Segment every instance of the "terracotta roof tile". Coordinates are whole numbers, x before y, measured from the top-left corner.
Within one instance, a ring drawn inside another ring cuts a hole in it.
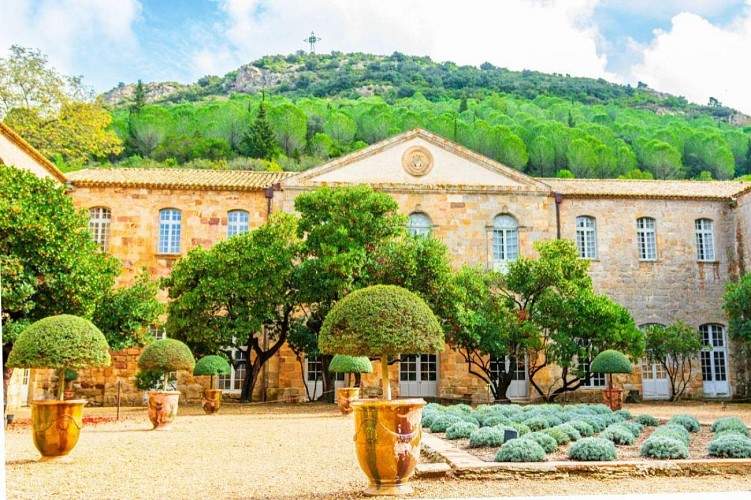
[[[219,170],[160,168],[97,168],[77,171],[68,174],[68,178],[75,187],[137,187],[167,189],[224,190],[252,191],[261,190],[275,183],[279,182],[295,174],[288,172],[268,172],[237,170]]]
[[[724,200],[736,197],[751,190],[751,182],[733,181],[637,180],[597,179],[571,179],[543,178],[539,180],[550,186],[554,192],[558,192],[566,196],[579,198],[596,197],[653,198],[676,199],[715,199]]]

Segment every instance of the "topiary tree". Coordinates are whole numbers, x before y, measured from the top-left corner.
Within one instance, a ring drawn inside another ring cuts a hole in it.
[[[324,320],[319,339],[319,348],[322,353],[336,353],[354,356],[378,356],[381,362],[383,395],[385,399],[391,400],[388,366],[390,360],[401,354],[434,353],[444,350],[443,332],[437,319],[426,303],[415,294],[403,288],[391,285],[376,285],[356,291],[346,296],[334,306]]]
[[[108,344],[102,332],[91,322],[83,318],[71,315],[57,315],[39,320],[21,332],[7,361],[7,366],[12,367],[57,369],[58,383],[58,399],[63,401],[66,369],[77,369],[91,367],[105,367],[110,365],[111,361]]]
[[[597,355],[592,361],[590,369],[593,373],[606,373],[609,377],[608,389],[613,390],[612,373],[633,373],[633,365],[623,353],[613,350],[606,350]]]
[[[210,376],[210,388],[214,388],[214,375],[229,375],[231,372],[231,368],[227,360],[223,356],[215,355],[209,355],[201,358],[197,361],[193,370],[193,375],[198,376]]]
[[[160,371],[164,372],[164,388],[167,388],[169,372],[181,370],[191,371],[194,369],[196,362],[188,346],[178,340],[166,338],[157,341],[147,346],[142,353],[137,362],[139,369],[150,371]]]
[[[355,384],[357,387],[360,383],[360,373],[371,373],[373,370],[371,362],[367,356],[356,356],[356,357],[338,354],[334,355],[329,366],[329,371],[333,373],[347,373],[347,378],[346,385],[350,387],[350,375],[354,372],[356,375]]]

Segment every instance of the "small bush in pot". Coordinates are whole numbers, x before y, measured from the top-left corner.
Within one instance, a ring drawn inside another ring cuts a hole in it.
[[[660,459],[685,459],[689,457],[689,451],[687,447],[682,441],[666,435],[661,436],[652,436],[644,441],[640,451],[641,456],[643,456]]]
[[[371,485],[365,492],[371,494],[405,494],[413,491],[408,482],[417,463],[421,436],[421,409],[426,403],[420,399],[391,400],[391,389],[388,363],[402,354],[436,353],[444,350],[443,330],[429,306],[418,296],[404,288],[388,285],[377,285],[354,291],[338,301],[327,315],[321,328],[318,341],[320,351],[325,354],[377,357],[380,361],[382,390],[385,401],[360,400],[355,402],[356,449],[360,466],[369,477]],[[374,446],[372,441],[375,436],[379,444]],[[377,432],[378,427],[390,432]]]
[[[350,402],[360,398],[360,373],[371,373],[373,369],[370,361],[367,356],[350,356],[339,354],[333,356],[329,366],[329,371],[333,373],[346,373],[345,387],[337,388],[337,405],[343,415],[348,415],[352,413],[353,409]],[[352,374],[355,374],[354,386],[352,383]]]
[[[65,384],[64,399],[72,399],[75,395],[75,391],[73,391],[73,382],[79,378],[79,373],[71,368],[65,368],[64,378]]]
[[[6,363],[8,367],[39,368],[56,369],[58,381],[57,400],[32,402],[32,421],[35,445],[44,458],[53,458],[67,455],[77,442],[82,422],[82,411],[86,401],[82,400],[74,400],[64,401],[65,370],[93,367],[105,367],[110,365],[111,361],[108,344],[102,332],[92,323],[86,319],[70,315],[57,315],[39,320],[23,330],[16,341]],[[49,425],[57,421],[60,425]],[[69,425],[71,419],[75,425]]]
[[[495,461],[500,462],[540,462],[545,460],[545,451],[538,443],[525,437],[520,439],[513,439],[502,445],[496,454]]]
[[[160,371],[164,373],[164,387],[167,388],[169,372],[182,370],[191,371],[195,368],[195,360],[189,348],[183,343],[174,339],[162,339],[154,342],[146,347],[138,359],[138,369],[149,371]],[[176,416],[179,399],[179,391],[149,391],[149,417],[155,430],[167,430]]]
[[[611,461],[616,459],[617,453],[614,445],[611,441],[601,438],[591,437],[589,438],[584,438],[571,445],[569,449],[569,457],[574,460],[585,461]]]
[[[620,409],[621,405],[621,391],[614,389],[612,377],[613,373],[620,374],[629,374],[633,372],[633,365],[623,353],[613,350],[607,350],[598,354],[591,362],[590,369],[593,373],[599,373],[608,374],[608,388],[603,393],[604,399],[608,407],[614,411]]]
[[[202,402],[202,407],[207,414],[212,414],[217,413],[221,405],[221,397],[222,391],[214,386],[214,377],[220,375],[231,375],[231,368],[225,357],[217,355],[209,355],[201,358],[196,362],[193,372],[193,376],[210,376],[209,388],[204,391]]]

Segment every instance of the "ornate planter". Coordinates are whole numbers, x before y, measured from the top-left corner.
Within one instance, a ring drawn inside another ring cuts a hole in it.
[[[603,398],[604,402],[611,410],[615,411],[621,409],[622,405],[622,396],[623,390],[609,389],[607,390],[603,390]]]
[[[178,406],[180,391],[149,391],[148,406],[148,414],[154,430],[169,430],[173,421],[177,415]]]
[[[357,387],[346,387],[342,388],[337,388],[337,401],[338,407],[343,415],[347,415],[352,413],[353,409],[350,403],[354,400],[359,399],[360,395],[360,389]]]
[[[365,491],[365,495],[395,495],[412,493],[413,489],[408,482],[413,473],[419,457],[421,436],[421,409],[426,403],[421,399],[388,400],[360,400],[352,401],[355,419],[355,442],[358,459],[361,468],[369,478],[371,484]]]
[[[202,406],[206,414],[212,414],[217,413],[221,405],[222,390],[218,389],[206,389],[203,394],[202,402]]]
[[[66,401],[52,400],[31,401],[32,415],[33,441],[37,449],[45,460],[67,455],[75,446],[79,438],[80,430],[82,426],[82,412],[87,400],[70,400]]]

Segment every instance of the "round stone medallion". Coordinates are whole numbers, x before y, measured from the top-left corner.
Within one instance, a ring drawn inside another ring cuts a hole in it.
[[[406,150],[402,157],[403,168],[410,174],[414,176],[422,176],[427,174],[433,168],[433,158],[430,152],[425,148],[421,146],[415,146]]]

